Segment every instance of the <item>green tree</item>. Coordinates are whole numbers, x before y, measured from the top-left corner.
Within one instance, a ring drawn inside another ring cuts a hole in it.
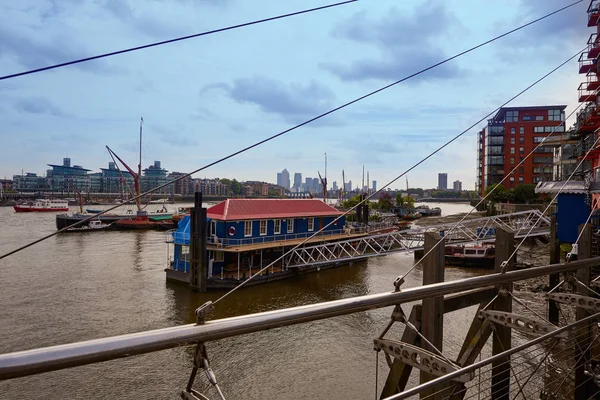
[[[392,198],[390,194],[386,192],[381,192],[379,199],[377,203],[378,207],[381,211],[386,212],[390,211],[392,207]]]
[[[489,195],[488,199],[493,202],[504,202],[511,199],[510,193],[503,185],[499,184],[493,184],[488,186],[485,190],[484,194],[487,196]]]
[[[397,192],[395,197],[396,205],[399,207],[404,207],[405,205],[405,200],[401,193],[402,192]]]
[[[361,201],[360,196],[361,195],[356,195],[342,202],[342,207],[349,209],[355,206]]]
[[[512,193],[515,201],[521,203],[529,204],[531,202],[539,199],[539,194],[535,193],[535,189],[536,185],[534,184],[521,184],[512,189]]]

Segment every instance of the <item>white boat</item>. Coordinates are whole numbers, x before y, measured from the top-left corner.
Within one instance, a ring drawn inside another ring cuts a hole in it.
[[[99,220],[90,220],[87,225],[76,226],[71,228],[66,229],[68,232],[89,231],[93,231],[102,230],[110,228],[113,223],[109,223],[109,224],[103,222]]]
[[[68,202],[64,200],[42,199],[38,199],[34,201],[13,206],[15,212],[49,212],[68,211]]]

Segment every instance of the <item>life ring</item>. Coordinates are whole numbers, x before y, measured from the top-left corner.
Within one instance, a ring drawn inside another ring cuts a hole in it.
[[[235,227],[231,226],[228,230],[228,234],[231,236],[234,236],[236,231]]]

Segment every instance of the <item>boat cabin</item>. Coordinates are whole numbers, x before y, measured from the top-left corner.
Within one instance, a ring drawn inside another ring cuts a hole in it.
[[[277,259],[288,247],[293,246],[322,229],[316,240],[320,242],[338,239],[343,235],[346,221],[343,213],[320,200],[312,199],[227,199],[207,210],[207,248],[209,264],[209,276],[225,276],[233,270],[232,276],[239,279],[271,261]],[[190,233],[191,223],[190,216],[185,216],[179,223],[177,230],[171,233],[174,250],[171,269],[188,273],[190,268],[189,257]],[[337,217],[341,217],[335,223],[331,224]]]

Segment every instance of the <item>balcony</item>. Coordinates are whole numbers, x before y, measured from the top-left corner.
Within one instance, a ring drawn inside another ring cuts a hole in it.
[[[596,72],[597,58],[591,59],[588,58],[588,51],[583,51],[580,56],[578,60],[579,66],[579,73],[582,74],[586,74],[592,71]]]
[[[591,102],[595,102],[597,95],[597,91],[595,90],[588,90],[588,84],[587,82],[583,82],[579,85],[578,90],[578,98],[580,103]]]
[[[586,135],[596,130],[600,125],[600,115],[597,111],[597,106],[593,103],[589,103],[585,108],[577,113],[576,126],[575,124],[576,135],[573,136],[578,137],[582,135]]]
[[[599,56],[600,54],[600,41],[598,38],[598,33],[594,33],[590,35],[590,36],[587,43],[588,43],[588,57],[589,59],[593,59]]]
[[[592,0],[589,6],[587,11],[588,17],[588,27],[592,27],[598,25],[598,22],[600,18],[600,0]]]
[[[599,89],[600,87],[600,81],[597,74],[593,71],[591,71],[587,74],[586,78],[586,82],[587,86],[586,85],[587,90],[591,90],[590,91]]]

